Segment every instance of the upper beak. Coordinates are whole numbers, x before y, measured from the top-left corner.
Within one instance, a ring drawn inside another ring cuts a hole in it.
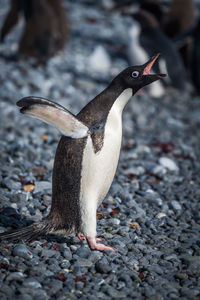
[[[168,75],[166,74],[150,74],[150,71],[155,62],[158,58],[161,55],[159,54],[156,55],[149,60],[148,62],[143,65],[144,69],[143,71],[143,75],[145,75],[149,77],[151,77],[152,81],[152,82],[159,79],[164,77]]]

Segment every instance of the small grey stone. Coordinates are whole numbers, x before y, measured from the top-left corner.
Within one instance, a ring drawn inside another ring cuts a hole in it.
[[[200,274],[200,256],[197,256],[187,255],[186,254],[181,256],[181,260],[188,265],[188,271],[192,273],[193,274],[198,274],[196,275]]]
[[[106,274],[111,272],[112,269],[111,268],[109,265],[110,264],[107,264],[101,261],[97,261],[99,262],[96,262],[95,267],[96,271],[100,273],[106,273]]]
[[[129,200],[126,204],[126,205],[128,208],[132,208],[138,206],[135,200]]]
[[[63,255],[67,260],[71,260],[72,258],[72,254],[70,250],[65,249],[63,253]]]
[[[54,272],[50,271],[51,270],[46,270],[45,272],[45,276],[48,277],[53,277],[54,276]]]
[[[53,250],[43,249],[41,253],[41,257],[45,257],[46,259],[49,258],[54,257],[56,255],[56,251]]]
[[[180,294],[183,296],[187,297],[187,299],[191,299],[191,300],[196,298],[200,293],[200,291],[199,290],[194,288],[182,287],[180,291]]]
[[[92,251],[88,259],[92,262],[94,263],[101,259],[103,255],[103,253],[99,251]]]
[[[160,294],[156,294],[151,296],[150,295],[149,300],[162,300],[165,298]]]
[[[51,296],[56,294],[57,292],[63,288],[63,282],[59,280],[55,279],[52,279],[50,282],[50,286],[49,293]]]
[[[64,296],[60,296],[62,297],[57,299],[61,300],[69,300],[67,299],[72,300],[77,300],[78,298],[72,293],[67,292],[67,294],[66,292]]]
[[[78,282],[76,283],[76,287],[78,290],[82,290],[84,286],[84,283],[82,282]]]
[[[81,248],[77,249],[76,254],[77,255],[82,258],[86,258],[87,259],[91,253],[91,249],[90,251],[89,247],[79,247]]]
[[[108,222],[109,225],[119,225],[120,224],[120,220],[116,218],[111,218]]]
[[[46,291],[40,288],[36,289],[32,289],[33,293],[33,300],[48,300],[49,298],[49,297],[46,292]]]
[[[181,210],[182,210],[182,208],[179,202],[175,200],[172,200],[170,203],[171,208],[178,211]]]
[[[74,245],[70,245],[70,250],[73,251],[77,251],[78,247]]]
[[[159,176],[163,177],[167,172],[165,167],[161,165],[157,165],[153,167],[150,171],[151,173]]]
[[[25,245],[21,244],[19,245],[17,245],[13,250],[13,255],[16,256],[22,257],[26,259],[30,259],[33,258],[33,255],[31,251],[27,249]]]
[[[175,254],[172,254],[164,256],[164,259],[167,260],[172,260],[177,259],[177,255]]]
[[[11,190],[13,189],[16,190],[20,190],[21,188],[21,183],[13,180],[8,177],[4,179],[3,182],[6,186],[8,188]]]
[[[124,173],[127,175],[131,174],[139,176],[140,175],[144,174],[145,170],[142,166],[137,166],[139,167],[131,167],[125,170]]]
[[[6,204],[7,201],[9,201],[9,198],[2,192],[4,191],[0,191],[0,196],[1,204],[4,200]],[[0,181],[1,183],[1,179]]]
[[[51,182],[45,181],[36,181],[35,184],[35,189],[33,191],[34,194],[40,192],[44,191],[45,190],[49,190],[47,189],[51,190],[52,186]]]
[[[6,300],[9,299],[13,299],[14,297],[14,292],[12,288],[10,287],[11,283],[9,282],[8,286],[6,281],[5,284],[2,284],[1,282],[0,287],[0,292],[4,294],[4,297],[6,294]]]
[[[23,273],[19,272],[13,272],[11,273],[7,276],[6,281],[10,282],[11,281],[16,280],[22,282],[24,280],[25,276]]]
[[[21,300],[32,300],[33,298],[28,294],[22,294],[16,299]]]
[[[82,258],[79,258],[76,262],[76,266],[83,267],[90,267],[94,264],[88,259]]]
[[[20,202],[20,201],[24,202],[28,200],[27,198],[29,197],[27,197],[28,193],[26,192],[21,192],[19,193],[10,195],[10,200],[13,202]]]
[[[8,300],[8,297],[4,294],[0,292],[0,299],[3,300]]]
[[[188,277],[189,276],[185,273],[183,273],[179,272],[181,273],[177,273],[173,276],[175,276],[175,278],[182,279],[187,279]]]
[[[32,288],[36,289],[41,288],[41,284],[35,279],[33,278],[26,278],[28,279],[24,280],[23,285],[26,287]]]

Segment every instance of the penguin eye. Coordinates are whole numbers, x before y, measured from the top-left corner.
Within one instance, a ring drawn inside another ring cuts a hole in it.
[[[137,71],[133,71],[131,76],[134,78],[137,78],[139,76],[139,72]]]

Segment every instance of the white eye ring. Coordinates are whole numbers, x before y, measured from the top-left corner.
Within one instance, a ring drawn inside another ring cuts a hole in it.
[[[137,78],[139,76],[139,72],[137,71],[133,71],[131,76],[134,78]]]

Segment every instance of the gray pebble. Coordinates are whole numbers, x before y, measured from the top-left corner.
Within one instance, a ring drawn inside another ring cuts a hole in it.
[[[77,249],[76,254],[77,255],[82,258],[86,258],[87,259],[91,253],[91,249],[90,251],[89,247],[79,247],[81,248]]]
[[[21,188],[21,183],[13,180],[8,177],[4,179],[3,182],[6,186],[8,188],[11,190],[20,190]]]
[[[150,295],[149,300],[164,300],[164,297],[160,294],[156,294],[151,296]]]
[[[34,257],[33,256],[32,252],[28,249],[27,249],[25,245],[21,244],[16,246],[15,247],[13,250],[13,255],[16,256],[22,257],[26,259],[30,259]]]
[[[36,279],[32,278],[26,278],[28,279],[24,280],[23,284],[25,287],[32,288],[36,289],[41,288],[41,285]]]
[[[95,267],[96,271],[100,273],[104,273],[106,274],[111,272],[111,266],[110,268],[109,264],[107,264],[101,261],[97,261],[99,262],[96,262]]]
[[[172,200],[170,203],[171,208],[178,211],[181,210],[182,210],[182,208],[179,202],[175,200]]]
[[[51,184],[52,186],[51,182],[45,181],[36,181],[35,184],[35,189],[33,191],[34,194],[45,191],[46,190],[51,190],[52,187]]]
[[[64,250],[63,255],[65,258],[65,259],[70,260],[72,259],[72,254],[70,250]]]
[[[103,253],[99,251],[92,251],[89,257],[89,260],[94,263],[101,259],[103,255]]]
[[[91,267],[93,264],[89,259],[83,258],[80,257],[76,262],[76,266],[83,267]]]
[[[26,276],[22,273],[20,272],[13,272],[11,273],[7,276],[6,281],[10,282],[11,281],[16,280],[22,282]]]
[[[111,218],[108,222],[109,225],[119,225],[120,224],[120,220],[116,218]]]
[[[17,299],[20,300],[32,300],[33,298],[28,294],[22,294],[18,296]]]

